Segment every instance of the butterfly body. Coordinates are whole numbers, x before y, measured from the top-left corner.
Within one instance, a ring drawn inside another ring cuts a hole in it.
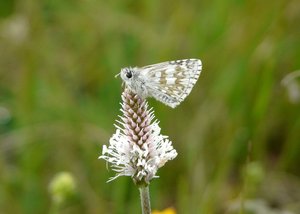
[[[137,67],[132,68],[130,67],[126,67],[128,68],[123,68],[121,71],[121,77],[125,83],[128,88],[138,95],[143,98],[150,97],[152,93],[147,90],[146,82],[146,79],[141,73],[140,69]]]
[[[187,59],[183,60],[170,61],[142,67],[135,67],[133,68],[129,67],[121,69],[120,75],[124,82],[127,87],[142,98],[153,97],[158,100],[171,107],[174,108],[182,102],[187,96],[191,91],[199,76],[201,72],[202,66],[201,61],[197,59]]]

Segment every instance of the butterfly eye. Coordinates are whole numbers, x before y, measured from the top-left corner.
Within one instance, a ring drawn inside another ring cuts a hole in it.
[[[132,77],[132,73],[133,72],[130,71],[126,72],[126,76],[127,78],[131,78]]]

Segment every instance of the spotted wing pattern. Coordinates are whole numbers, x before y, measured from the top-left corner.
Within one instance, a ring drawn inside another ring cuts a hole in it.
[[[198,59],[183,59],[185,60],[180,60],[165,62],[147,66],[140,68],[141,75],[142,75],[148,80],[144,82],[149,91],[151,96],[160,101],[173,108],[174,108],[178,105],[188,96],[196,82],[197,81],[202,69],[202,62]]]

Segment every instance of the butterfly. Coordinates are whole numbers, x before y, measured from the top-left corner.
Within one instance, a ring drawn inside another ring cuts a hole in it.
[[[182,59],[184,60],[169,61],[142,67],[127,67],[121,69],[120,75],[127,88],[138,95],[142,98],[152,97],[161,102],[173,108],[180,104],[189,94],[197,81],[202,69],[202,65],[201,60],[197,59]]]

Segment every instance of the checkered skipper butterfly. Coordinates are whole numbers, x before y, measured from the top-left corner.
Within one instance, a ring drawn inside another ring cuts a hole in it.
[[[120,75],[123,80],[125,84],[129,89],[143,98],[149,97],[153,97],[159,101],[173,108],[180,104],[190,93],[199,76],[202,68],[202,62],[198,59],[185,59],[181,60],[171,61],[150,65],[143,67],[128,67],[121,69]]]

